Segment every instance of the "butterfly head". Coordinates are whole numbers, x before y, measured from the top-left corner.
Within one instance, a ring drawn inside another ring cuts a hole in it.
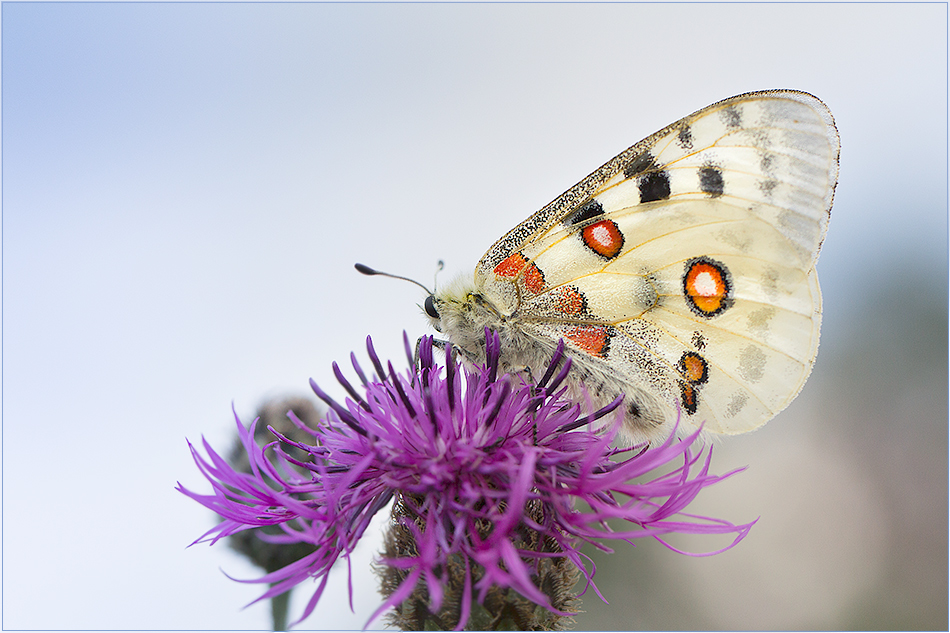
[[[436,300],[434,295],[430,294],[426,299],[423,305],[424,311],[429,318],[430,322],[437,331],[441,331],[440,324],[441,320],[441,316],[436,306],[435,302]]]
[[[444,287],[433,290],[410,278],[379,271],[362,264],[356,264],[355,267],[360,273],[371,276],[379,275],[408,281],[424,289],[427,294],[422,307],[433,328],[446,336],[453,345],[460,347],[467,357],[471,359],[481,358],[485,352],[484,333],[486,327],[497,331],[503,329],[504,321],[495,306],[477,291],[472,278],[459,277]]]
[[[469,358],[480,358],[484,351],[484,333],[486,327],[496,331],[504,329],[504,321],[495,307],[482,294],[477,291],[471,279],[457,278],[452,282],[430,294],[424,301],[423,309],[433,328],[444,335],[454,345],[461,348]]]

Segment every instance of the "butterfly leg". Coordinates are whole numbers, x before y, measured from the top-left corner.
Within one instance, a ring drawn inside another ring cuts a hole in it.
[[[447,348],[451,350],[453,360],[458,361],[460,355],[473,364],[476,360],[463,350],[457,346],[453,345],[447,340],[433,339],[432,342],[433,347],[441,350],[444,355]],[[419,354],[422,338],[418,338],[416,343],[414,355],[414,362],[417,367],[419,366]]]

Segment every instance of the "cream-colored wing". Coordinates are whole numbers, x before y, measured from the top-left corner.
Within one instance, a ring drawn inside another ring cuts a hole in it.
[[[628,427],[652,428],[675,419],[678,406],[690,420],[718,433],[739,433],[758,427],[784,408],[799,392],[812,367],[817,350],[822,302],[814,267],[828,224],[838,168],[838,136],[829,110],[814,96],[794,91],[769,91],[742,95],[716,103],[656,133],[619,155],[499,240],[480,262],[475,275],[476,289],[500,311],[539,340],[564,338],[587,370],[587,382],[620,385],[628,397]]]

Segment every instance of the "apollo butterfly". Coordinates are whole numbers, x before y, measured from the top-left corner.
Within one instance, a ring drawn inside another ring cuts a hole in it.
[[[711,433],[736,434],[758,428],[787,406],[800,391],[816,359],[821,317],[821,298],[815,265],[828,225],[838,171],[839,138],[830,110],[813,95],[786,89],[742,94],[707,106],[631,146],[506,234],[492,246],[477,265],[473,280],[459,281],[430,295],[424,307],[433,325],[472,362],[485,361],[485,327],[500,333],[503,369],[542,373],[561,339],[572,362],[571,390],[598,407],[624,393],[624,434],[631,443],[665,439],[679,419],[683,431],[701,424]]]

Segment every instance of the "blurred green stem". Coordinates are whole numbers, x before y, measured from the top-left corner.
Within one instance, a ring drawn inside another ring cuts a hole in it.
[[[271,611],[274,631],[286,631],[287,627],[287,617],[289,606],[289,598],[292,591],[288,591],[271,598]]]

